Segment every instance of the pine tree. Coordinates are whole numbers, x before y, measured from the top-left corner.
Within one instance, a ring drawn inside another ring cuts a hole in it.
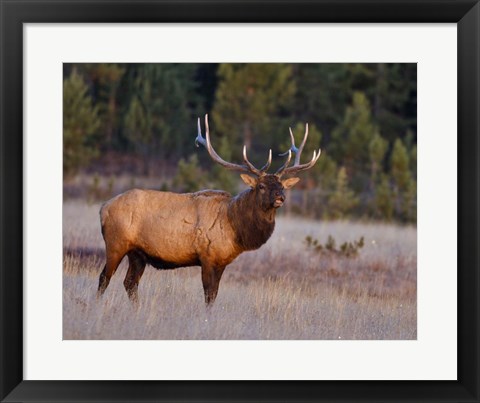
[[[337,161],[341,161],[345,166],[351,178],[353,187],[358,193],[366,189],[369,181],[370,151],[368,146],[378,131],[372,119],[370,103],[364,93],[356,91],[353,95],[353,102],[351,106],[347,107],[343,122],[333,131],[331,148]]]
[[[391,173],[399,193],[403,193],[407,188],[409,184],[411,177],[409,166],[409,159],[408,152],[401,139],[397,139],[394,144],[391,159]]]
[[[97,88],[97,98],[96,103],[99,108],[99,113],[102,122],[101,131],[103,135],[102,142],[108,150],[111,148],[114,141],[115,133],[119,131],[120,112],[118,102],[118,92],[121,81],[127,69],[124,65],[105,63],[87,64],[83,67]]]
[[[370,167],[370,175],[369,192],[366,198],[370,215],[378,217],[384,215],[389,215],[389,211],[384,211],[386,199],[390,197],[388,192],[389,186],[382,176],[383,168],[382,166],[388,146],[387,141],[383,139],[381,135],[377,131],[369,143]],[[392,217],[386,217],[388,221]],[[381,187],[380,190],[376,188]]]
[[[351,99],[352,92],[363,92],[373,107],[373,119],[386,141],[393,142],[398,135],[416,127],[416,100],[417,66],[413,63],[351,63],[333,64],[327,63],[317,64],[303,63],[294,66],[298,89],[294,106],[295,114],[303,119],[311,119],[321,125],[322,130],[328,138],[333,129],[341,123],[343,114]]]
[[[288,110],[293,101],[295,90],[295,82],[292,78],[292,65],[280,64],[251,64],[221,64],[218,70],[219,80],[212,114],[216,135],[228,137],[235,157],[241,158],[241,146],[245,144],[249,152],[249,157],[254,160],[258,157],[265,160],[265,153],[274,144],[278,144],[278,134],[282,133],[280,142],[289,134],[285,130],[285,122],[280,119],[284,111]],[[257,142],[253,151],[251,146],[253,142]],[[257,137],[261,138],[261,142],[258,142]],[[259,152],[255,156],[255,149]]]
[[[74,68],[70,75],[63,83],[63,143],[64,147],[63,170],[65,177],[69,177],[75,174],[81,168],[87,165],[93,158],[97,156],[98,150],[94,141],[93,137],[100,125],[100,121],[98,115],[98,108],[93,105],[92,97],[88,94],[89,88],[81,77]]]
[[[382,169],[382,165],[388,146],[387,141],[383,139],[379,132],[375,132],[369,144],[369,152],[371,168],[371,182],[373,186],[376,183],[378,174]]]
[[[348,216],[353,208],[355,208],[358,204],[358,199],[352,190],[348,186],[348,179],[346,169],[345,167],[341,167],[338,172],[335,191],[333,193],[330,197],[328,203],[328,214],[331,218],[338,219],[344,218]]]
[[[191,154],[187,160],[183,159],[183,158],[179,161],[178,166],[177,173],[173,181],[173,185],[178,191],[183,192],[192,192],[200,190],[205,187],[206,181],[204,174],[200,168],[197,154]]]
[[[376,124],[378,124],[383,136],[387,141],[392,142],[398,137],[398,133],[405,133],[416,128],[417,93],[417,65],[414,63],[390,63],[386,64],[376,64],[376,85],[372,85],[366,93],[370,98],[370,91],[374,91],[375,106],[374,111],[374,116]],[[415,133],[411,132],[414,138]]]
[[[316,176],[315,179],[320,189],[325,192],[332,192],[335,188],[337,178],[338,168],[337,164],[334,159],[330,157],[327,150],[322,150],[321,156],[314,167],[312,169],[314,175]]]
[[[327,151],[322,151],[322,154],[316,164],[311,170],[310,175],[314,175],[315,187],[312,191],[313,193],[313,203],[311,207],[311,211],[305,211],[311,213],[314,217],[319,218],[328,215],[328,203],[331,196],[335,191],[338,173],[338,168],[336,162],[328,155]]]
[[[130,102],[128,110],[124,117],[124,123],[128,136],[129,140],[133,143],[135,151],[137,154],[143,157],[143,170],[145,175],[149,175],[149,152],[153,137],[152,132],[150,115],[147,109],[143,107],[139,97],[133,96]]]
[[[402,139],[397,139],[394,144],[391,159],[391,174],[394,182],[395,208],[399,217],[403,220],[412,220],[415,215],[412,211],[414,208],[414,201],[416,198],[416,185],[410,170],[410,161],[408,151],[401,140]]]
[[[382,174],[379,182],[375,190],[375,196],[374,211],[373,215],[378,218],[388,221],[392,221],[394,210],[394,203],[392,191],[389,180],[387,175]]]
[[[230,171],[227,170],[223,167],[217,164],[215,164],[212,170],[213,187],[226,191],[232,194],[236,192],[238,183],[237,179],[238,175],[236,175]],[[228,139],[225,137],[220,138],[220,144],[217,151],[221,157],[225,160],[230,161],[232,157],[232,154]]]
[[[301,63],[293,66],[295,76],[297,84],[297,90],[294,102],[292,108],[296,117],[319,125],[328,138],[334,127],[341,123],[345,109],[351,99],[352,77],[347,64],[313,63]]]
[[[413,176],[416,181],[417,175],[417,146],[415,145],[413,145],[410,152],[410,168]]]
[[[193,88],[193,76],[195,72],[195,66],[190,64],[147,64],[136,66],[130,73],[131,77],[130,100],[125,114],[124,121],[127,136],[139,156],[143,157],[145,174],[150,173],[150,159],[161,160],[167,158],[173,159],[183,154],[183,150],[188,146],[193,149],[192,130],[195,126],[195,121],[191,112],[197,100],[192,94]]]
[[[404,217],[407,222],[411,222],[416,223],[417,217],[416,204],[417,200],[417,184],[415,180],[411,179],[406,190],[404,194]]]

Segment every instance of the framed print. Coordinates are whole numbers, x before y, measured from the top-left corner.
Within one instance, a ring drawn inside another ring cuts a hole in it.
[[[1,255],[2,350],[1,401],[359,401],[409,401],[428,400],[479,402],[478,144],[480,7],[477,1],[417,2],[208,2],[204,1],[98,2],[2,1],[1,92]]]

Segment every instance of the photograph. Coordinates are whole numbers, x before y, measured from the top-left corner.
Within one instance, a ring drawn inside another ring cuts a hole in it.
[[[417,340],[417,63],[63,63],[63,340]]]
[[[2,34],[0,38],[0,121],[0,251],[1,341],[0,402],[342,402],[480,402],[479,252],[480,192],[480,0],[299,1],[257,0],[46,1],[25,2],[0,0]]]

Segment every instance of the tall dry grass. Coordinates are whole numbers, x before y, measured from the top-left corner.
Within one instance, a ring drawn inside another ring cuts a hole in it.
[[[416,339],[416,245],[417,233],[415,228],[391,225],[342,222],[319,222],[302,219],[279,217],[273,237],[259,250],[242,254],[225,270],[217,300],[211,309],[205,309],[199,267],[164,271],[147,268],[140,284],[138,305],[131,305],[121,283],[127,271],[125,258],[102,299],[96,300],[96,290],[99,274],[104,264],[104,247],[101,235],[98,215],[99,205],[90,205],[77,201],[69,201],[64,204],[63,239],[64,243],[63,320],[63,339],[332,339]],[[324,257],[307,250],[304,240],[307,234],[325,243],[330,234],[339,242],[352,241],[364,236],[366,243],[358,258]]]

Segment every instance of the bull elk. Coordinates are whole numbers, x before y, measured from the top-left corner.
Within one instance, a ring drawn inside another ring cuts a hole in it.
[[[266,164],[259,170],[248,160],[245,145],[243,149],[243,164],[235,164],[223,160],[212,147],[209,134],[208,115],[205,115],[205,139],[201,132],[200,118],[198,118],[198,134],[195,141],[197,147],[201,144],[206,148],[211,158],[226,169],[239,172],[248,189],[233,197],[225,191],[209,190],[181,194],[151,190],[134,189],[121,194],[106,202],[100,210],[101,226],[106,248],[106,264],[99,277],[98,296],[102,296],[124,255],[128,255],[129,267],[123,284],[130,299],[136,302],[138,285],[147,263],[158,269],[172,269],[191,266],[201,266],[201,274],[206,305],[213,303],[217,295],[220,280],[226,266],[243,252],[260,248],[270,237],[274,231],[276,210],[283,205],[285,198],[284,190],[293,187],[300,179],[296,177],[281,179],[285,175],[290,175],[312,168],[319,158],[321,150],[313,151],[313,157],[308,163],[300,164],[300,156],[308,136],[308,123],[301,146],[296,147],[293,134],[290,128],[291,148],[280,156],[287,156],[286,161],[274,174],[267,173],[272,161],[271,149]],[[295,153],[294,164],[289,167],[292,157]]]

